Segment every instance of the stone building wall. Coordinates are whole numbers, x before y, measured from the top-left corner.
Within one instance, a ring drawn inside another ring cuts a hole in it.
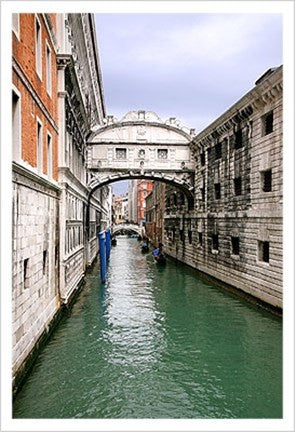
[[[60,266],[60,288],[62,301],[67,304],[83,279],[87,265],[91,265],[97,255],[98,249],[97,232],[110,224],[109,187],[94,191],[90,196],[90,190],[87,185],[88,179],[86,149],[86,140],[93,127],[101,124],[105,115],[105,110],[97,48],[93,34],[95,34],[94,20],[92,14],[60,14],[58,18],[58,31],[57,38],[61,47],[57,58],[59,91],[58,96],[59,121],[59,181],[61,189],[60,212],[61,261]]]
[[[92,263],[98,253],[97,231],[110,225],[111,204],[109,187],[102,188],[94,192],[90,198],[86,172],[86,137],[94,125],[102,122],[105,112],[93,16],[88,14],[13,14],[12,104],[13,194],[13,230],[12,237],[13,251],[12,264],[13,274],[12,301],[13,351],[12,355],[13,373],[16,389],[30,361],[37,352],[38,345],[47,335],[62,304],[68,302],[83,280],[86,267]]]
[[[59,260],[58,206],[59,196],[57,160],[57,96],[56,45],[54,32],[55,18],[54,14],[13,14],[12,101],[12,147],[13,162],[12,166],[13,196],[12,269],[13,273],[12,300],[13,309],[12,314],[12,363],[13,379],[22,369],[34,347],[48,328],[59,307],[59,280],[58,276]]]
[[[13,308],[12,312],[13,374],[17,372],[23,364],[43,333],[47,331],[49,325],[60,306],[58,287],[58,189],[45,180],[40,180],[36,175],[29,172],[23,167],[14,165],[13,178],[13,280],[12,300]]]
[[[174,257],[214,277],[248,293],[269,304],[278,308],[282,307],[282,133],[282,67],[269,71],[256,82],[256,86],[224,114],[193,139],[191,146],[196,161],[195,180],[195,204],[194,211],[188,212],[187,205],[179,202],[179,192],[167,187],[166,199],[165,234],[165,250]]]

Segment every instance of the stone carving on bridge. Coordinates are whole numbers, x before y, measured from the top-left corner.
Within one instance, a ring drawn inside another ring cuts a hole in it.
[[[144,149],[140,149],[138,153],[139,160],[140,159],[145,159],[145,150]]]

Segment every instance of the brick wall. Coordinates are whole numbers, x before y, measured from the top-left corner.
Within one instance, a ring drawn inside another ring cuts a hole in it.
[[[58,161],[57,140],[57,73],[55,48],[51,41],[50,35],[45,25],[43,14],[38,14],[39,21],[41,25],[42,69],[42,79],[38,75],[36,69],[35,14],[20,14],[20,21],[19,40],[13,31],[13,57],[16,65],[13,69],[12,81],[14,85],[21,94],[21,158],[33,167],[37,167],[37,116],[42,123],[43,127],[43,173],[47,175],[47,131],[52,135],[52,175],[56,181],[58,175],[57,168]],[[51,96],[49,96],[46,86],[46,42],[50,48],[51,52],[52,86]],[[51,14],[52,19],[55,14]]]

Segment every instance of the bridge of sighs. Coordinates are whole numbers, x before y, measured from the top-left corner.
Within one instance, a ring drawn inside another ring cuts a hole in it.
[[[108,116],[105,125],[97,127],[89,137],[87,144],[87,158],[88,186],[92,194],[97,188],[119,180],[130,179],[146,179],[168,183],[178,188],[186,195],[190,207],[193,207],[194,171],[194,162],[189,145],[194,131],[181,126],[174,117],[164,122],[154,112],[146,111],[130,111],[119,121],[112,116]]]

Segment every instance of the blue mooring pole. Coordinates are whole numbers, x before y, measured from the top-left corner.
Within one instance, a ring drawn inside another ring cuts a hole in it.
[[[111,243],[111,236],[110,229],[108,228],[105,233],[105,237],[106,253],[106,261],[108,261],[110,257]]]
[[[106,235],[104,231],[103,231],[99,233],[98,232],[99,245],[100,263],[101,281],[104,283],[106,280]]]

